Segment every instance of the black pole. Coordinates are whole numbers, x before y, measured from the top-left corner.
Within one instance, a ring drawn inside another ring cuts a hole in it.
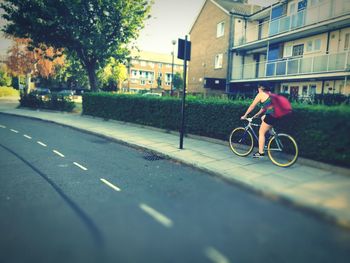
[[[186,90],[186,86],[187,68],[187,52],[186,48],[187,44],[187,36],[185,36],[184,55],[184,74],[183,72],[184,78],[184,83],[182,101],[182,109],[181,120],[180,139],[180,144],[179,148],[182,149],[183,149],[183,139],[184,135],[185,117],[185,104]]]

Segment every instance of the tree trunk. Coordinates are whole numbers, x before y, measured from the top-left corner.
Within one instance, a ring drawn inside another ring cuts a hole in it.
[[[97,84],[96,71],[96,63],[94,62],[92,62],[86,66],[86,69],[88,74],[90,86],[91,91],[95,91],[94,92],[98,90]]]

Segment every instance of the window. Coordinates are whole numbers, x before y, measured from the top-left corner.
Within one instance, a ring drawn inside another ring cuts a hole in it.
[[[145,80],[141,80],[140,83],[141,85],[145,85],[146,83],[146,81]]]
[[[282,88],[282,93],[287,94],[288,92],[288,85],[283,85]]]
[[[311,52],[313,49],[313,41],[308,41],[307,43],[306,50],[307,52]]]
[[[215,56],[215,69],[222,68],[222,66],[223,54],[219,54]]]
[[[318,39],[314,40],[314,51],[317,51],[321,49],[321,39]]]
[[[162,63],[158,63],[158,67],[161,68],[162,68]]]
[[[217,24],[217,37],[221,37],[224,36],[224,31],[225,23],[223,22],[221,22]]]
[[[302,56],[303,54],[304,48],[304,44],[299,44],[301,45],[297,45],[293,46],[293,50],[292,55],[295,56]]]
[[[345,36],[344,46],[344,50],[349,50],[350,38],[350,33],[347,33]]]
[[[285,46],[284,51],[284,57],[288,57],[292,56],[292,46]]]
[[[308,41],[306,45],[306,52],[308,52],[319,51],[321,48],[321,39],[314,39],[316,40],[311,41],[313,40]]]
[[[166,73],[165,78],[166,83],[167,82],[171,82],[171,74],[170,73]]]
[[[305,96],[308,94],[308,86],[303,86],[302,89],[302,95]]]

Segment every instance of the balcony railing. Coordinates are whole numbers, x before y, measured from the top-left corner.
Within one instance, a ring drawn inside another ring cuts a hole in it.
[[[247,29],[237,30],[234,37],[234,46],[237,46],[274,36],[283,33],[292,31],[305,26],[324,21],[346,14],[350,14],[350,5],[349,0],[328,0],[314,6],[310,6],[294,14],[285,16],[271,21],[268,21],[262,24],[253,26],[247,26]]]
[[[315,74],[350,70],[350,51],[333,53],[310,57],[290,58],[272,61],[268,61],[257,63],[249,63],[239,67],[235,66],[232,73],[232,80],[241,80],[265,78],[276,77],[286,77],[296,75]]]

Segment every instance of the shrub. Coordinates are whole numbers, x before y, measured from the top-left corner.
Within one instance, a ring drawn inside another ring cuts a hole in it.
[[[19,91],[14,89],[11,87],[1,87],[0,85],[0,97],[11,96],[17,96],[19,95]]]
[[[277,131],[291,134],[297,140],[300,150],[300,156],[316,160],[350,167],[350,137],[347,133],[350,129],[350,106],[338,106],[330,107],[323,105],[303,105],[293,104],[293,113],[289,116],[284,118],[276,127]],[[122,95],[102,93],[83,94],[83,114],[122,121],[136,123],[171,130],[178,131],[180,126],[181,110],[181,99],[169,97],[147,97],[128,95]],[[244,125],[240,119],[252,100],[242,100],[200,99],[191,97],[186,100],[186,133],[227,140],[232,128]]]
[[[37,96],[34,94],[21,94],[20,102],[20,106],[38,109],[38,108],[62,111],[70,112],[74,110],[75,104],[74,102],[67,98],[53,94],[49,96],[47,100],[43,100],[41,97]]]

